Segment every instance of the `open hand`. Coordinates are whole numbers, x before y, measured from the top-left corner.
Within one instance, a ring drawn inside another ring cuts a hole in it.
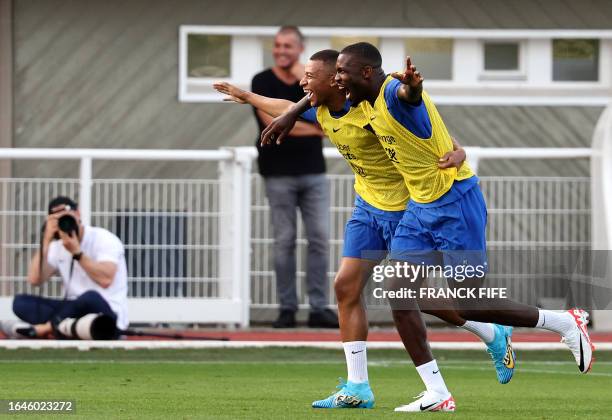
[[[212,85],[217,91],[224,94],[228,96],[222,100],[226,101],[231,101],[242,104],[246,104],[246,96],[247,92],[229,83],[225,82],[217,82]]]

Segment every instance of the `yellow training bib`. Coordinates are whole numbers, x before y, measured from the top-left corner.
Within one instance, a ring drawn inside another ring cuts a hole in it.
[[[408,188],[412,200],[418,203],[429,203],[435,201],[450,190],[454,181],[470,178],[475,174],[465,161],[458,172],[456,168],[439,169],[437,165],[440,158],[448,152],[453,150],[452,140],[442,119],[427,93],[423,91],[422,98],[431,122],[432,130],[431,137],[426,139],[421,138],[412,133],[393,117],[387,106],[384,93],[387,85],[393,78],[388,76],[381,88],[373,107],[366,101],[362,101],[360,105],[387,154],[388,158],[402,175]]]
[[[409,196],[403,177],[388,158],[376,135],[364,128],[368,123],[361,107],[352,107],[344,116],[337,118],[333,117],[326,106],[318,106],[317,111],[317,118],[325,134],[338,149],[355,174],[355,191],[369,204],[379,209],[387,211],[400,211],[405,209]]]

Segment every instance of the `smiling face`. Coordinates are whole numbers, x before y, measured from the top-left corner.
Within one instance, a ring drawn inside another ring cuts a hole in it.
[[[305,93],[310,95],[310,104],[314,107],[322,104],[326,104],[332,94],[337,94],[337,87],[334,81],[334,71],[333,67],[327,66],[323,61],[317,60],[309,60],[305,66],[305,74],[300,82],[300,86],[304,89]]]
[[[291,68],[298,60],[304,48],[302,43],[299,38],[298,35],[292,32],[279,32],[275,37],[272,53],[274,60],[276,66],[286,70]]]
[[[372,71],[372,67],[363,65],[360,61],[350,54],[340,54],[337,61],[335,80],[339,87],[345,94],[347,99],[349,99],[354,105],[366,99],[369,89]]]

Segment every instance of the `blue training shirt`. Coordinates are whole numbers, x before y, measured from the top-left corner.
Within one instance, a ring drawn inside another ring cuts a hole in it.
[[[317,117],[316,115],[318,107],[312,107],[300,115],[302,119],[308,122],[315,123],[317,122]],[[345,115],[349,112],[351,106],[351,102],[347,100],[343,106],[342,110],[336,112],[330,111],[330,115],[335,118],[340,118]]]
[[[306,121],[312,123],[317,123],[317,118],[316,114],[317,110],[317,107],[312,107],[300,115],[300,119],[301,118]]]
[[[418,105],[412,105],[398,98],[397,92],[401,85],[400,80],[394,79],[387,84],[384,93],[385,101],[390,112],[393,117],[408,130],[420,138],[427,139],[431,137],[432,133],[432,125],[425,105],[422,99]],[[453,202],[462,197],[465,193],[478,184],[479,180],[475,175],[467,179],[454,182],[450,190],[440,198],[430,203],[417,203],[410,199],[410,205],[418,207],[439,207]]]
[[[392,116],[409,131],[420,138],[427,139],[431,137],[432,133],[432,125],[425,105],[422,99],[418,105],[412,105],[398,98],[397,93],[402,84],[398,79],[392,79],[385,88],[384,96],[387,107]]]

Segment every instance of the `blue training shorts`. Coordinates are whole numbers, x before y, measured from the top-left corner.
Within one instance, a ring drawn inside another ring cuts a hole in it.
[[[463,265],[482,266],[487,272],[486,239],[487,207],[476,177],[461,181],[456,181],[449,193],[438,200],[431,205],[421,205],[410,201],[403,217],[395,232],[391,248],[391,259],[410,262],[416,264],[426,264],[435,265],[441,262],[445,265],[454,266]]]
[[[358,195],[357,195],[353,212],[345,227],[343,257],[350,257],[364,259],[375,260],[384,258],[391,247],[391,243],[397,226],[404,215],[404,211],[386,211],[378,209],[369,204]]]

